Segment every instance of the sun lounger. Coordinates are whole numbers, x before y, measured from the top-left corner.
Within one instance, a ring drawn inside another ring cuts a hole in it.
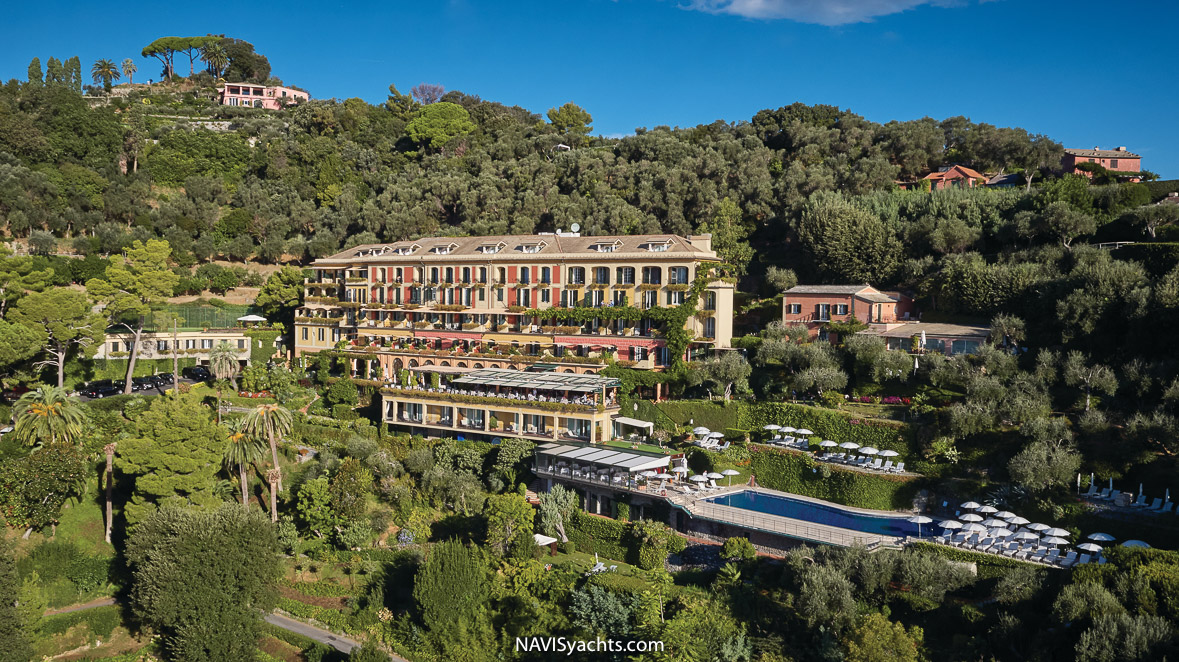
[[[610,565],[608,569],[608,570],[612,572],[617,571],[617,565]]]
[[[1047,553],[1047,549],[1042,547],[1037,549],[1033,552],[1027,556],[1027,560],[1039,562],[1043,561],[1046,557]]]
[[[1006,544],[1001,551],[1002,554],[1006,556],[1014,556],[1018,552],[1020,548],[1019,544],[1015,542],[1011,542]]]
[[[1067,555],[1062,559],[1059,560],[1058,563],[1061,567],[1071,567],[1076,561],[1077,555],[1077,551],[1069,551]]]
[[[1157,512],[1162,513],[1168,513],[1172,511],[1174,507],[1174,502],[1169,501],[1162,505],[1162,508]]]
[[[893,469],[893,473],[903,473],[904,471],[905,463],[902,461],[897,464]]]
[[[983,551],[990,547],[995,543],[995,539],[990,537],[986,537],[972,547],[977,551]]]
[[[1084,498],[1089,498],[1095,496],[1097,493],[1097,483],[1091,483],[1087,492],[1083,493],[1081,496]]]
[[[1103,556],[1099,556],[1097,560],[1098,565],[1103,565],[1107,563],[1107,559]]]
[[[1137,500],[1130,504],[1133,507],[1144,507],[1146,504],[1146,498],[1145,494],[1140,494]]]
[[[1046,556],[1043,560],[1044,562],[1049,563],[1056,564],[1060,557],[1060,551],[1057,547],[1048,552]]]
[[[887,473],[892,471],[894,462],[890,460],[885,463],[881,469],[881,471]]]
[[[874,462],[870,465],[865,465],[865,468],[869,468],[875,470],[880,470],[884,460],[880,458],[876,458]]]
[[[1082,554],[1076,563],[1076,565],[1082,565],[1090,563],[1092,559],[1091,555],[1086,553],[1087,554]]]
[[[1156,511],[1160,509],[1162,505],[1162,498],[1155,498],[1150,506],[1146,507],[1146,511]]]
[[[1111,491],[1109,488],[1103,488],[1100,493],[1093,498],[1103,500],[1108,499]]]

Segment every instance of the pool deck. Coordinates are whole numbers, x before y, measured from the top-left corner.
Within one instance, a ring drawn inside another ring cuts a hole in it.
[[[903,538],[879,534],[866,533],[844,528],[815,523],[728,506],[708,502],[707,500],[747,490],[841,509],[858,514],[887,517],[899,517],[903,514],[851,507],[784,492],[742,485],[702,494],[669,494],[668,500],[695,518],[761,531],[807,542],[845,547],[864,546],[869,548],[888,547],[899,547]]]

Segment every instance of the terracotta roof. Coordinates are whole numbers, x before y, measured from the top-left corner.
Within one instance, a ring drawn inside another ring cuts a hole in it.
[[[961,177],[965,177],[975,179],[985,179],[984,175],[970,168],[959,165],[955,165],[943,171],[928,174],[923,179],[935,180],[956,179]],[[951,177],[956,174],[959,177]]]
[[[1138,159],[1142,156],[1122,150],[1083,149],[1082,149],[1067,148],[1063,151],[1069,155],[1092,158],[1119,158]]]

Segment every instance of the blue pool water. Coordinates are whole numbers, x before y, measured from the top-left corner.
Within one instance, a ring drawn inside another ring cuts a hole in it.
[[[711,503],[794,519],[869,533],[900,537],[918,535],[918,525],[908,522],[906,517],[876,516],[847,511],[833,505],[829,506],[760,492],[746,490],[732,494],[708,499]],[[937,531],[936,523],[921,524],[921,536],[934,535]]]

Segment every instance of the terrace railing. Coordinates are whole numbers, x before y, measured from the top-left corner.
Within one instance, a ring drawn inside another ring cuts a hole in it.
[[[895,546],[898,540],[890,536],[866,533],[779,516],[763,514],[743,509],[697,500],[682,507],[694,517],[766,532],[806,541],[845,547],[856,546],[863,546],[869,549],[880,546]]]

